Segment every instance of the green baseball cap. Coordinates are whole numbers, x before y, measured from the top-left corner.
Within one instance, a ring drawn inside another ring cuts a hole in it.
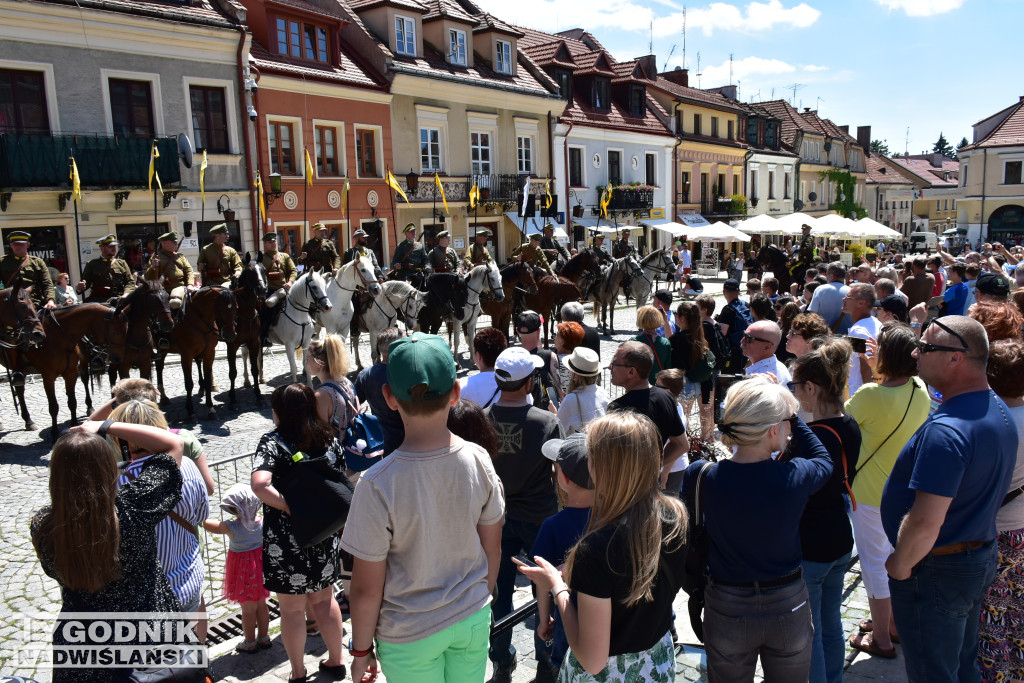
[[[450,347],[441,337],[416,331],[413,335],[399,339],[391,343],[388,350],[387,377],[391,392],[397,398],[404,401],[413,401],[411,390],[418,385],[425,384],[429,389],[421,400],[438,399],[451,390],[456,381],[456,367]]]

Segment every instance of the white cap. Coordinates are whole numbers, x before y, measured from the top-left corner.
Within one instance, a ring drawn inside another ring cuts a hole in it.
[[[522,347],[510,347],[500,353],[495,362],[495,377],[503,381],[516,381],[524,379],[529,376],[537,369],[543,367],[543,360],[538,356],[532,354]]]

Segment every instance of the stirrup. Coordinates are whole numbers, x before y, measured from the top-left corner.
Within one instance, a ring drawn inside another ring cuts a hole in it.
[[[169,349],[170,343],[169,339],[165,337],[161,337],[157,342],[157,348],[161,351],[165,351]]]
[[[25,374],[19,371],[11,372],[10,382],[13,387],[25,387]]]

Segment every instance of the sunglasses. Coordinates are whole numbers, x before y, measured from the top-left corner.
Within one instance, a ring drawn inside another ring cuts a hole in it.
[[[743,333],[742,337],[743,341],[746,341],[747,343],[751,343],[755,341],[766,343],[775,343],[766,339],[753,336],[747,333]]]
[[[969,346],[965,339],[959,334],[944,324],[938,319],[938,318],[934,318],[930,324],[934,324],[944,331],[953,336],[963,345],[963,349],[952,349],[948,347],[940,347],[933,345],[927,345],[929,346],[933,346],[935,350],[943,349],[946,350],[953,350],[961,352],[965,352],[969,350]],[[922,335],[925,333],[922,330]]]
[[[798,415],[794,414],[787,418],[786,418],[780,422],[788,422],[791,428],[791,429],[795,428],[799,419]]]
[[[790,392],[795,392],[796,386],[808,383],[814,383],[807,380],[802,381],[788,381],[786,384]]]
[[[915,342],[919,354],[923,354],[940,351],[951,352],[960,352],[964,353],[969,350],[966,348],[962,348],[931,344],[919,340]]]

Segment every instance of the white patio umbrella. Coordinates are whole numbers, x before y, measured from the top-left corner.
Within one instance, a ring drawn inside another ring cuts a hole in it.
[[[863,236],[867,237],[890,238],[902,238],[903,234],[896,230],[890,228],[868,217],[856,221],[857,226]]]
[[[800,235],[802,232],[802,225],[806,224],[811,225],[812,229],[817,225],[818,219],[801,212],[798,212],[782,216],[776,219],[777,228],[783,231],[775,234],[794,235]]]
[[[750,242],[750,236],[720,221],[708,226],[689,230],[687,235],[689,239],[710,242],[721,242],[725,243],[744,242]]]
[[[778,221],[774,218],[766,214],[760,214],[739,222],[736,228],[747,234],[782,234],[777,232],[779,230]]]
[[[816,236],[829,236],[844,239],[853,239],[865,236],[855,221],[837,214],[828,214],[817,219],[815,224],[810,233]]]

